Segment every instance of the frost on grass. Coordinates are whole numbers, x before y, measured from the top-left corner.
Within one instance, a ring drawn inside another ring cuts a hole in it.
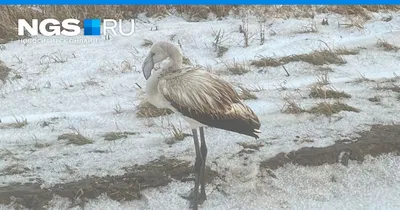
[[[386,41],[379,39],[377,42],[377,47],[385,51],[392,52],[397,52],[400,48],[397,46]]]
[[[244,62],[242,63],[238,62],[234,60],[232,63],[227,62],[225,63],[224,63],[227,70],[233,75],[242,75],[247,73],[250,72],[250,68]]]
[[[84,136],[79,133],[78,134],[74,133],[66,133],[59,136],[58,135],[58,140],[67,140],[68,144],[81,145],[90,144],[94,143],[92,142],[94,141]]]
[[[287,114],[298,114],[306,112],[306,110],[301,107],[292,97],[285,97],[284,100],[285,103],[284,104],[282,108],[281,107],[281,112]]]
[[[339,102],[332,103],[327,102],[323,102],[319,103],[307,111],[308,112],[314,114],[321,115],[330,116],[334,114],[338,113],[342,111],[357,112],[357,113],[361,111],[360,110],[356,108],[346,104]]]
[[[319,50],[307,54],[303,54],[287,56],[279,58],[261,57],[260,59],[251,61],[251,65],[258,67],[269,67],[267,66],[275,67],[284,65],[291,62],[297,62],[301,61],[309,63],[314,65],[335,64],[339,65],[344,64],[347,62],[341,57],[341,53],[348,53],[346,50],[346,52],[342,50],[340,51],[324,50]]]
[[[13,123],[8,123],[0,124],[0,129],[15,128],[20,128],[25,127],[28,123],[26,118],[22,118],[22,119],[15,118],[15,122]]]
[[[188,178],[192,172],[193,166],[188,162],[175,159],[168,159],[161,157],[161,158],[143,165],[137,165],[131,168],[125,168],[126,172],[124,175],[99,177],[93,176],[77,181],[55,185],[51,188],[46,189],[42,189],[39,184],[23,184],[15,183],[5,187],[0,187],[0,204],[9,205],[13,205],[18,204],[30,209],[43,209],[56,195],[70,200],[73,206],[79,205],[83,205],[90,199],[94,199],[104,194],[113,200],[120,201],[127,201],[141,199],[142,195],[142,191],[148,188],[155,188],[168,185],[172,181],[176,180],[184,182],[192,180]],[[210,183],[218,174],[207,166],[205,169],[205,182]]]
[[[135,135],[139,134],[135,132],[130,132],[124,131],[126,132],[109,132],[103,135],[104,139],[104,140],[109,141],[114,141],[119,139],[126,138],[130,135]]]
[[[343,98],[351,98],[351,95],[346,93],[342,91],[338,91],[333,89],[329,87],[325,87],[320,85],[314,85],[310,88],[310,92],[309,96],[312,98],[332,98],[336,99]]]

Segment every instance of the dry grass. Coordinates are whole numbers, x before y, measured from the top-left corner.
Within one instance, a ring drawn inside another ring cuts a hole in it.
[[[308,110],[306,111],[313,114],[321,115],[330,116],[334,114],[338,113],[342,111],[357,112],[357,113],[361,111],[360,110],[356,108],[340,102],[330,103],[326,102],[322,102],[320,103]]]
[[[370,82],[374,82],[374,80],[368,78],[363,75],[360,75],[360,77],[353,81],[349,82],[346,83],[357,83]]]
[[[34,147],[40,149],[41,148],[45,148],[50,146],[50,144],[48,143],[40,143],[36,142],[34,145]]]
[[[369,98],[367,99],[371,102],[376,102],[374,103],[379,102],[381,101],[381,97],[377,96],[373,96],[375,97]]]
[[[0,171],[0,175],[2,176],[13,175],[22,174],[26,172],[30,171],[30,169],[20,164],[13,164],[7,167],[6,167]]]
[[[238,87],[242,90],[241,91],[240,95],[239,95],[242,100],[254,100],[258,98],[257,96],[248,89],[241,86]]]
[[[172,144],[182,141],[188,136],[192,136],[189,134],[183,133],[182,128],[176,128],[172,123],[171,125],[171,132],[172,136],[164,141],[166,142],[166,143],[171,145]]]
[[[235,61],[235,60],[231,63],[225,62],[224,64],[229,72],[234,75],[242,75],[248,73],[250,70],[249,66],[244,63],[245,62],[241,63]]]
[[[15,123],[6,123],[0,124],[0,129],[15,128],[21,128],[25,127],[28,123],[26,118],[23,118],[19,119],[15,117],[14,116]]]
[[[222,57],[229,49],[229,48],[222,46],[218,46],[217,49],[217,57]]]
[[[136,113],[136,117],[142,118],[157,117],[169,115],[173,113],[170,109],[159,109],[150,103],[146,101],[147,102],[143,102],[137,107],[138,111]]]
[[[239,152],[240,155],[247,154],[251,154],[255,152],[260,150],[260,148],[264,147],[264,145],[260,143],[251,143],[242,142],[238,143],[238,144],[244,148],[240,151]]]
[[[67,140],[68,142],[68,144],[81,145],[90,144],[94,143],[92,142],[94,141],[84,136],[79,133],[66,133],[59,136],[58,135],[58,140]]]
[[[148,39],[144,39],[143,43],[140,45],[143,47],[150,47],[154,44],[153,43],[152,41]]]
[[[130,135],[136,135],[139,133],[133,132],[109,132],[103,135],[104,139],[104,140],[109,141],[114,141],[119,139],[126,138]]]
[[[336,49],[335,48],[334,52],[339,55],[356,55],[360,53],[360,49],[348,49],[344,47],[341,47]]]
[[[398,85],[392,84],[389,86],[383,86],[385,87],[379,86],[375,88],[378,90],[388,90],[398,93],[400,93],[400,86]]]
[[[68,56],[61,52],[62,51],[58,51],[50,54],[41,56],[40,60],[40,64],[44,64],[49,65],[51,63],[64,63],[68,61]]]
[[[7,79],[9,72],[12,70],[6,66],[1,60],[0,62],[0,81],[2,81],[4,85],[5,81],[6,83],[6,77]]]
[[[327,87],[319,85],[314,85],[310,87],[310,92],[309,96],[312,98],[332,98],[336,99],[343,98],[351,98],[351,95],[346,93],[342,91],[338,91],[331,88],[332,87]]]
[[[298,114],[306,112],[306,110],[301,107],[293,98],[294,97],[286,97],[283,99],[285,103],[284,104],[282,108],[281,107],[281,112],[287,114]]]
[[[400,49],[399,47],[384,40],[379,39],[376,44],[378,48],[383,49],[385,51],[392,52],[396,52]]]
[[[344,64],[347,62],[340,56],[343,51],[321,50],[317,50],[319,51],[315,51],[308,54],[303,54],[287,56],[280,58],[275,59],[273,58],[266,57],[262,57],[258,60],[253,60],[250,64],[259,67],[265,67],[269,66],[274,67],[281,66],[291,62],[297,62],[301,61],[320,66],[326,64],[335,64],[339,65]]]

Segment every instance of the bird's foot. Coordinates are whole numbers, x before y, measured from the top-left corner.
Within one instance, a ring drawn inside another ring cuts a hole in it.
[[[194,191],[193,189],[188,193],[186,194],[188,195],[181,195],[181,197],[185,199],[190,201],[190,207],[192,208],[195,202],[194,201]],[[199,193],[198,197],[197,202],[199,205],[203,204],[204,202],[207,198],[206,194],[204,193]]]

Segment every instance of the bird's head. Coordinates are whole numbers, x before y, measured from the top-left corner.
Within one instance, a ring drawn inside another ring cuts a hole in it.
[[[143,64],[142,67],[143,73],[146,80],[150,77],[155,64],[161,62],[169,57],[170,57],[170,50],[169,50],[171,46],[174,47],[172,44],[165,42],[157,42],[151,47],[150,51],[145,59]]]

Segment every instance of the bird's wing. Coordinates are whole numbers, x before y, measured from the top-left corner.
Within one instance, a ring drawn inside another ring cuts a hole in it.
[[[205,71],[197,70],[189,70],[184,72],[174,73],[165,76],[160,79],[158,86],[158,90],[172,106],[184,115],[206,125],[240,133],[256,137],[260,127],[260,123],[258,118],[250,108],[241,102],[240,97],[230,84],[216,76]]]

